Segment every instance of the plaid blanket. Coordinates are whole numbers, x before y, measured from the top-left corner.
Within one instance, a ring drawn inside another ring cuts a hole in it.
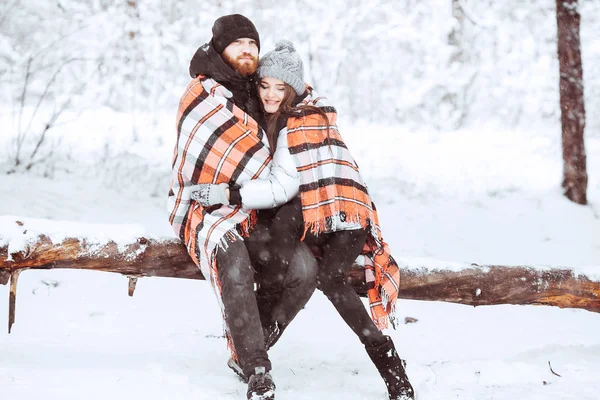
[[[388,318],[395,327],[395,304],[397,299],[400,278],[399,269],[382,237],[376,209],[369,196],[367,188],[360,174],[358,166],[350,154],[336,126],[336,110],[328,104],[325,98],[319,96],[313,91],[300,104],[317,106],[327,113],[329,120],[329,140],[327,134],[327,126],[320,115],[309,111],[296,118],[289,118],[286,126],[289,152],[295,160],[300,179],[300,193],[305,230],[317,234],[336,230],[337,221],[354,224],[358,224],[367,230],[368,236],[361,258],[365,267],[365,278],[369,288],[368,295],[372,320],[381,328],[387,328]]]
[[[256,218],[256,211],[242,210],[240,206],[217,206],[205,208],[196,202],[188,200],[190,186],[199,183],[219,183],[238,184],[246,180],[267,177],[269,172],[271,156],[256,122],[233,103],[230,91],[210,78],[200,75],[191,81],[181,98],[177,118],[177,140],[172,163],[172,180],[168,198],[169,220],[175,232],[184,242],[192,259],[200,268],[206,279],[210,280],[220,299],[219,283],[216,272],[215,255],[217,246],[227,247],[227,239],[235,240],[248,234]]]

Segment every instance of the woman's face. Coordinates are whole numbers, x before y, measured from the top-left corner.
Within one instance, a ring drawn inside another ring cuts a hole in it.
[[[271,114],[277,112],[285,95],[285,83],[279,79],[270,77],[266,77],[261,79],[258,90],[259,96],[264,108],[265,112]]]

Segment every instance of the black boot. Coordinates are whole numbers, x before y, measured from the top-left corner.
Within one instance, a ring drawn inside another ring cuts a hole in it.
[[[389,336],[385,336],[386,340],[384,343],[373,346],[366,346],[367,352],[385,382],[388,392],[390,400],[414,400],[414,390],[408,379],[404,366],[404,361],[400,359],[397,353],[392,340]]]
[[[243,369],[238,360],[237,360],[232,357],[230,357],[227,363],[227,366],[245,383],[249,382],[247,378],[244,374]]]
[[[274,323],[267,327],[263,326],[263,331],[265,339],[265,347],[268,351],[279,339],[285,328],[286,327],[280,328],[278,324]],[[227,363],[227,365],[244,383],[248,383],[248,378],[244,375],[243,368],[238,360],[237,360],[232,357],[230,357]]]
[[[257,367],[252,375],[250,375],[248,382],[247,399],[252,400],[275,400],[275,385],[269,373],[265,369],[264,367]]]

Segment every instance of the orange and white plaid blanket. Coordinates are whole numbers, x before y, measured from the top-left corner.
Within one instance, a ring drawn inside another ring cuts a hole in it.
[[[223,314],[221,283],[218,277],[215,255],[218,247],[227,248],[227,240],[236,240],[248,235],[256,220],[256,211],[242,210],[240,206],[215,206],[206,208],[189,198],[189,186],[201,183],[218,183],[238,184],[246,180],[267,177],[270,171],[271,155],[256,121],[234,104],[231,92],[211,78],[200,75],[191,81],[181,98],[176,122],[177,140],[172,163],[172,180],[167,202],[170,222],[175,232],[183,241],[192,259],[199,267],[205,278],[210,281]],[[226,322],[224,326],[228,346],[233,357],[238,358]]]
[[[329,121],[329,140],[327,126],[319,114],[308,111],[297,117],[289,118],[286,126],[289,151],[295,161],[300,178],[300,193],[305,230],[317,234],[335,230],[336,221],[359,224],[368,231],[368,237],[361,257],[365,266],[365,279],[369,288],[368,294],[372,319],[381,328],[387,328],[389,319],[395,327],[395,304],[397,299],[400,280],[399,269],[382,237],[376,209],[368,193],[367,187],[360,174],[358,166],[350,154],[338,130],[336,123],[337,115],[335,109],[328,104],[325,98],[318,96],[312,89],[310,95],[303,100],[302,104],[319,107],[327,114]]]
[[[191,81],[180,100],[177,122],[177,141],[172,162],[172,180],[168,198],[169,220],[175,232],[184,242],[193,260],[200,268],[206,279],[210,281],[220,295],[215,262],[215,253],[218,245],[226,247],[228,238],[233,239],[247,235],[256,218],[256,211],[242,210],[240,206],[217,206],[205,208],[189,198],[188,187],[200,183],[218,183],[238,184],[246,180],[267,177],[269,172],[271,156],[256,122],[232,102],[230,91],[210,78],[200,75]]]

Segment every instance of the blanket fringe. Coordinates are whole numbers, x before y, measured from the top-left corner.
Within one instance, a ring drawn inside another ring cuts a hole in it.
[[[395,304],[391,305],[389,311],[386,307],[386,314],[378,317],[372,313],[372,319],[378,328],[382,330],[388,328],[390,322],[393,329],[396,329],[398,325],[398,321]]]
[[[373,318],[373,320],[375,324],[380,330],[387,329],[388,327],[388,320],[387,316],[381,316],[383,317]]]
[[[331,227],[332,223],[331,220],[335,218],[339,218],[341,223],[342,221],[339,216],[341,212],[341,210],[335,214],[331,216],[326,216],[316,221],[309,222],[305,222],[304,226],[304,230],[301,239],[302,242],[305,238],[307,233],[309,232],[314,235],[317,236],[322,233],[328,232],[331,230],[327,227]],[[354,224],[359,224],[364,230],[370,225],[368,216],[362,216],[357,213],[350,217],[346,213],[343,223]]]
[[[386,328],[387,328],[388,319],[394,329],[396,329],[398,322],[396,311],[396,306],[397,298],[392,298],[387,292],[383,286],[379,286],[379,292],[383,308],[386,313],[386,315],[375,319],[374,321],[379,328],[380,324]]]
[[[223,236],[219,241],[218,247],[225,251],[229,247],[229,243],[232,243],[239,239],[244,239],[244,237],[248,237],[254,228],[257,222],[257,212],[251,212],[248,217],[242,222],[238,224],[226,232]],[[214,259],[216,253],[216,247],[212,257]]]

